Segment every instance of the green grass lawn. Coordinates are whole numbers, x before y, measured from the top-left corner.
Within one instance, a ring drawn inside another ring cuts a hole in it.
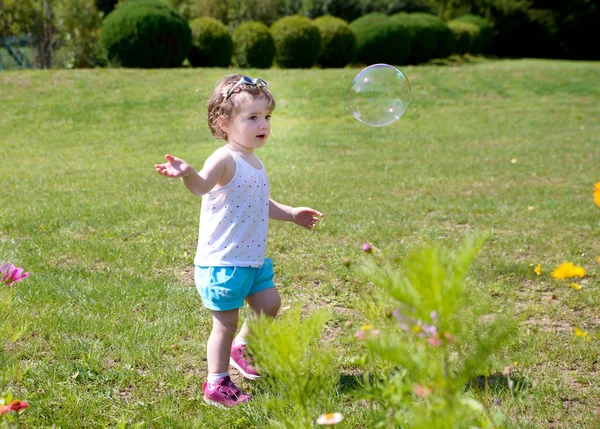
[[[438,243],[453,248],[473,231],[490,234],[471,271],[471,282],[492,296],[500,309],[515,301],[515,318],[520,322],[516,339],[500,359],[506,367],[516,362],[522,384],[515,413],[540,428],[589,428],[600,411],[600,268],[600,210],[591,199],[594,185],[600,178],[600,63],[529,60],[481,60],[470,64],[404,67],[411,82],[414,99],[403,118],[387,127],[372,128],[355,121],[345,102],[348,87],[358,70],[248,70],[243,72],[266,80],[277,101],[269,143],[258,152],[270,176],[272,196],[283,204],[312,206],[327,215],[313,233],[287,223],[271,222],[269,247],[284,308],[302,306],[307,312],[322,307],[336,309],[327,341],[338,342],[346,319],[361,324],[350,303],[367,285],[343,261],[361,264],[363,242],[373,243],[378,255],[401,258],[417,245]],[[211,314],[203,308],[190,276],[196,244],[200,201],[178,182],[157,175],[153,167],[167,152],[185,159],[197,167],[221,144],[207,132],[205,102],[216,81],[229,71],[222,69],[138,70],[106,69],[98,70],[0,72],[0,202],[0,259],[24,267],[32,276],[16,285],[11,313],[13,329],[24,329],[21,339],[5,341],[0,354],[0,388],[30,403],[24,415],[25,427],[112,427],[121,422],[143,422],[145,427],[235,428],[267,427],[268,414],[257,405],[224,412],[204,405],[201,392],[206,370],[205,345],[210,329]],[[369,425],[370,410],[341,389],[331,402],[347,417],[338,427],[365,428]],[[567,260],[587,269],[579,291],[569,287],[570,281],[552,279],[549,272]],[[339,342],[339,374],[352,374],[347,358],[353,346]],[[265,388],[241,383],[259,399]],[[588,340],[573,335],[574,325],[588,332]],[[506,390],[493,393],[505,402]],[[541,263],[541,276],[533,271]]]

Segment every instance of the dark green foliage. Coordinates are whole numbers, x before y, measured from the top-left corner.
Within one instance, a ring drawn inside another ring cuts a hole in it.
[[[552,57],[558,56],[556,38],[556,32],[553,28],[552,18],[548,15],[544,16],[543,11],[528,11],[518,10],[512,12],[497,19],[495,26],[497,34],[490,49],[492,53],[505,56]]]
[[[233,34],[234,54],[235,63],[240,67],[268,68],[272,65],[275,55],[275,46],[273,38],[268,28],[265,24],[254,21],[248,21],[239,26]]]
[[[436,49],[437,43],[436,31],[429,21],[419,14],[409,14],[401,12],[392,16],[392,19],[408,29],[411,37],[411,52],[408,59],[408,63],[415,64],[422,63],[431,59]]]
[[[353,60],[356,50],[356,36],[346,21],[336,17],[328,16],[322,16],[313,21],[319,30],[321,37],[321,45],[320,54],[317,63],[324,67],[343,67]]]
[[[455,35],[442,18],[428,13],[415,13],[411,16],[418,17],[429,24],[433,29],[436,35],[436,47],[432,55],[432,58],[444,58],[454,54],[456,47],[456,40]]]
[[[358,18],[363,15],[361,0],[321,0],[322,6],[322,14],[326,15],[328,14],[343,19],[348,22],[350,22]]]
[[[97,10],[104,13],[105,16],[109,14],[115,7],[118,2],[118,0],[95,0],[95,5]]]
[[[479,27],[469,23],[456,21],[449,21],[448,26],[454,34],[456,42],[455,45],[455,53],[462,55],[469,53],[471,49],[472,41],[477,37],[480,32]]]
[[[411,38],[408,29],[399,22],[381,13],[373,13],[364,16],[352,22],[350,26],[356,35],[357,41],[356,61],[363,64],[386,63],[400,65],[405,64],[411,49]]]
[[[600,39],[600,2],[593,0],[533,0],[529,1],[513,0],[487,0],[483,2],[474,2],[471,6],[471,13],[488,17],[494,23],[495,37],[490,52],[498,55],[548,57],[574,59],[600,59],[600,51],[597,47],[595,41]]]
[[[195,67],[226,67],[230,65],[233,51],[233,43],[232,38],[226,26],[216,19],[208,17],[203,17],[193,20],[190,24],[192,35],[192,45],[187,56],[191,65]]]
[[[321,39],[319,30],[309,18],[297,15],[293,15],[280,19],[272,25],[271,30],[276,50],[275,59],[277,64],[283,68],[309,68],[314,65],[319,55],[321,43]]]
[[[155,68],[176,67],[180,66],[187,55],[191,44],[191,31],[186,21],[176,12],[158,0],[130,0],[109,14],[104,21],[100,35],[100,43],[106,53],[108,60],[125,67],[144,68]]]
[[[570,0],[566,1],[557,2],[556,8],[553,12],[554,23],[556,30],[557,54],[564,58],[581,59],[600,60],[600,49],[598,46],[598,40],[600,40],[600,4],[598,1],[586,0]]]
[[[486,19],[482,17],[474,15],[464,15],[455,19],[460,22],[465,22],[473,24],[479,27],[481,31],[480,38],[481,36],[481,53],[484,53],[488,51],[493,42],[494,36],[494,28],[493,23]],[[480,53],[478,52],[472,52],[475,53]]]
[[[384,13],[388,15],[392,15],[399,12],[405,12],[409,13],[418,12],[431,13],[432,10],[427,1],[417,0],[362,0],[362,13],[365,14],[376,12]]]
[[[338,17],[348,22],[350,22],[360,17],[373,12],[390,13],[397,12],[408,4],[417,3],[422,6],[421,0],[308,0],[281,0],[285,5],[290,5],[295,3],[296,7],[286,7],[288,15],[297,14],[304,15],[314,19],[321,16],[331,16]]]

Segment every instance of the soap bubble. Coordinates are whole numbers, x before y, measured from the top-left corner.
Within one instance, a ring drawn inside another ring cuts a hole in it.
[[[378,127],[388,125],[399,119],[405,112],[411,100],[411,90],[409,81],[402,71],[388,64],[374,64],[360,71],[353,80],[348,91],[348,104],[355,118],[367,125]]]

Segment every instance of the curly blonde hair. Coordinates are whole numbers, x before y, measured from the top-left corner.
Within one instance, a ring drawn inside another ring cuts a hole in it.
[[[275,100],[271,93],[264,87],[256,85],[244,84],[240,85],[228,98],[227,95],[230,90],[243,76],[239,74],[232,74],[221,79],[216,85],[207,103],[208,107],[207,115],[208,125],[211,133],[214,137],[226,140],[227,136],[226,132],[221,128],[220,123],[223,119],[228,120],[232,118],[236,113],[240,111],[243,105],[251,101],[264,97],[268,102],[268,107],[271,112],[275,109]]]

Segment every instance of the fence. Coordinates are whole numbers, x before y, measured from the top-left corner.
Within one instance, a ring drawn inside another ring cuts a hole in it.
[[[35,53],[34,39],[30,36],[10,36],[8,37],[0,38],[0,70],[29,69],[36,67],[34,59]]]

